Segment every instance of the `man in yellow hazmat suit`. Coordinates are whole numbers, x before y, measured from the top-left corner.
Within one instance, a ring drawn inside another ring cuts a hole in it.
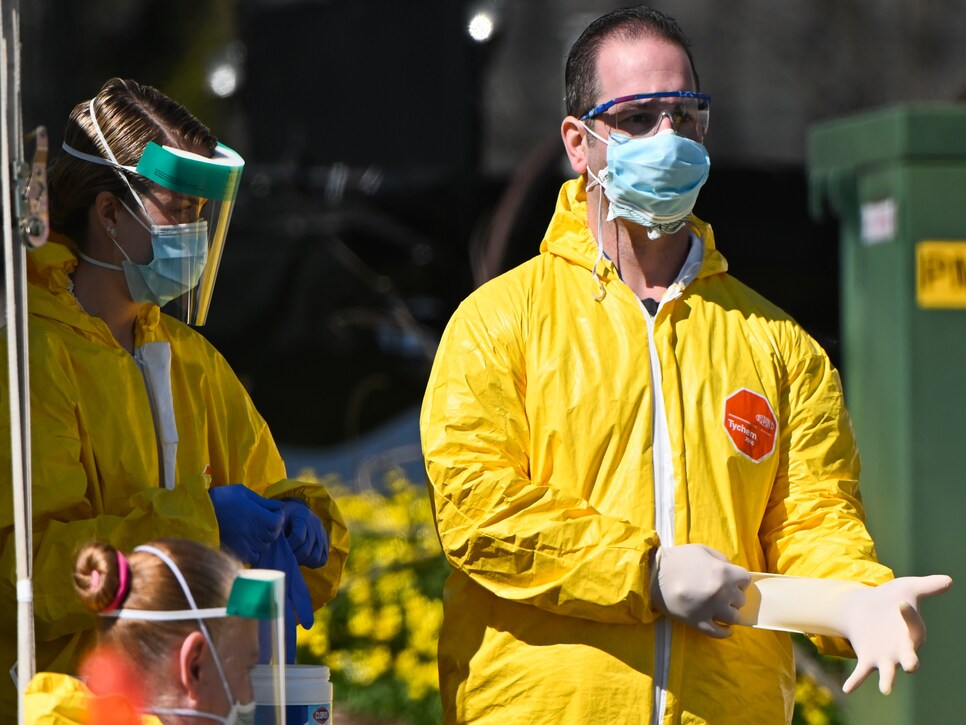
[[[422,440],[440,540],[455,570],[446,585],[439,649],[440,684],[446,723],[775,723],[791,721],[796,683],[789,634],[735,626],[752,571],[851,580],[886,594],[893,573],[877,562],[859,497],[857,453],[837,374],[822,349],[785,313],[730,276],[710,227],[690,213],[710,166],[704,142],[712,99],[700,91],[687,40],[674,20],[647,7],[617,10],[591,23],[571,49],[566,68],[567,111],[561,135],[577,178],[564,184],[538,256],[482,286],[459,306],[442,338],[420,417]],[[861,677],[876,666],[887,679],[898,664],[912,670],[919,638],[918,598],[948,588],[949,579],[910,578],[908,602],[875,601],[899,629],[901,655],[860,655]],[[848,640],[816,637],[824,652],[852,655]]]

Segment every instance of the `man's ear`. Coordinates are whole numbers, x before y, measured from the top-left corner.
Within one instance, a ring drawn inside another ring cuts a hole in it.
[[[199,631],[194,631],[183,640],[179,654],[179,673],[180,681],[190,702],[189,708],[197,705],[203,685],[203,673],[205,661],[209,658],[209,650],[207,642],[203,634]]]
[[[568,115],[562,122],[561,133],[565,148],[573,170],[579,175],[586,173],[588,163],[587,152],[586,133],[581,123],[576,117]]]

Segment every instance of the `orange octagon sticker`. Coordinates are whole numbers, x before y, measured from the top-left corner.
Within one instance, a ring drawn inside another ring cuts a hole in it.
[[[726,400],[724,422],[725,429],[737,451],[756,462],[768,457],[774,451],[777,428],[776,418],[770,405],[764,396],[746,389],[740,389]]]

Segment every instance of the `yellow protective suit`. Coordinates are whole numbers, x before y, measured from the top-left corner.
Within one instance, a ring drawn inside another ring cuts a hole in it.
[[[873,585],[891,579],[891,571],[877,563],[858,494],[859,461],[837,374],[822,349],[787,315],[729,275],[709,226],[693,218],[692,270],[670,289],[653,321],[607,259],[598,264],[599,281],[591,272],[598,251],[587,222],[584,181],[566,182],[538,256],[481,287],[460,305],[444,332],[420,415],[422,440],[440,540],[455,571],[447,581],[439,649],[440,680],[446,723],[775,723],[791,721],[795,686],[792,649],[788,634],[734,626],[732,637],[718,641],[650,609],[648,554],[658,544],[703,543],[750,570],[856,580]],[[818,640],[825,652],[850,654],[846,641]],[[660,439],[669,440],[669,450],[654,452]]]
[[[117,344],[103,320],[86,314],[68,289],[77,258],[62,238],[28,254],[30,382],[31,386],[34,567],[33,582],[36,628],[37,671],[73,672],[80,652],[92,642],[96,617],[82,607],[72,592],[71,571],[79,545],[94,539],[108,541],[122,551],[158,537],[184,537],[217,547],[220,535],[207,487],[243,483],[268,498],[297,497],[305,500],[322,521],[330,537],[329,561],[320,569],[301,568],[317,609],[334,597],[348,551],[348,533],[338,508],[322,485],[287,479],[285,467],[269,430],[226,361],[200,334],[164,314],[154,305],[145,305],[136,324],[136,347],[149,347],[153,342],[170,349],[170,387],[177,442],[172,491],[160,485],[162,465],[146,383],[133,356]],[[9,422],[5,409],[0,418],[0,599],[0,721],[8,721],[14,711],[15,691],[7,671],[16,659],[16,607]],[[7,375],[0,376],[0,398],[7,406]],[[5,336],[0,351],[6,361]]]
[[[88,710],[94,697],[88,688],[80,681],[72,677],[58,673],[40,672],[29,682],[24,700],[25,722],[29,725],[92,725]],[[150,714],[136,715],[126,702],[118,698],[104,699],[102,706],[116,718],[115,722],[136,723],[140,725],[162,725],[160,718]]]

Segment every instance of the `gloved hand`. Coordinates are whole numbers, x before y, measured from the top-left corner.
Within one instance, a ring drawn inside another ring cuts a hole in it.
[[[725,638],[731,635],[730,625],[738,622],[738,610],[745,602],[744,591],[750,583],[750,574],[746,569],[729,563],[722,553],[702,544],[686,544],[658,549],[651,566],[651,578],[650,591],[653,609],[681,620],[714,638]]]
[[[282,511],[285,517],[284,534],[293,554],[300,565],[316,569],[326,564],[329,548],[329,537],[320,519],[305,503],[297,499],[282,499]]]
[[[898,663],[907,673],[918,669],[919,662],[916,651],[925,639],[926,629],[919,612],[920,598],[941,594],[951,587],[952,579],[944,574],[931,576],[899,578],[876,587],[866,587],[847,593],[845,629],[857,657],[857,665],[843,686],[843,692],[849,693],[856,689],[875,669],[879,669],[879,690],[884,694],[890,694]]]
[[[306,629],[310,628],[314,622],[314,611],[309,591],[295,558],[285,537],[279,537],[273,544],[255,563],[255,567],[283,571],[285,575],[286,598],[289,610],[297,615],[298,622]],[[296,621],[286,615],[286,630],[294,634]]]
[[[241,484],[213,487],[209,491],[218,523],[222,546],[243,562],[250,565],[269,549],[282,532],[284,521],[281,502],[265,499]]]

